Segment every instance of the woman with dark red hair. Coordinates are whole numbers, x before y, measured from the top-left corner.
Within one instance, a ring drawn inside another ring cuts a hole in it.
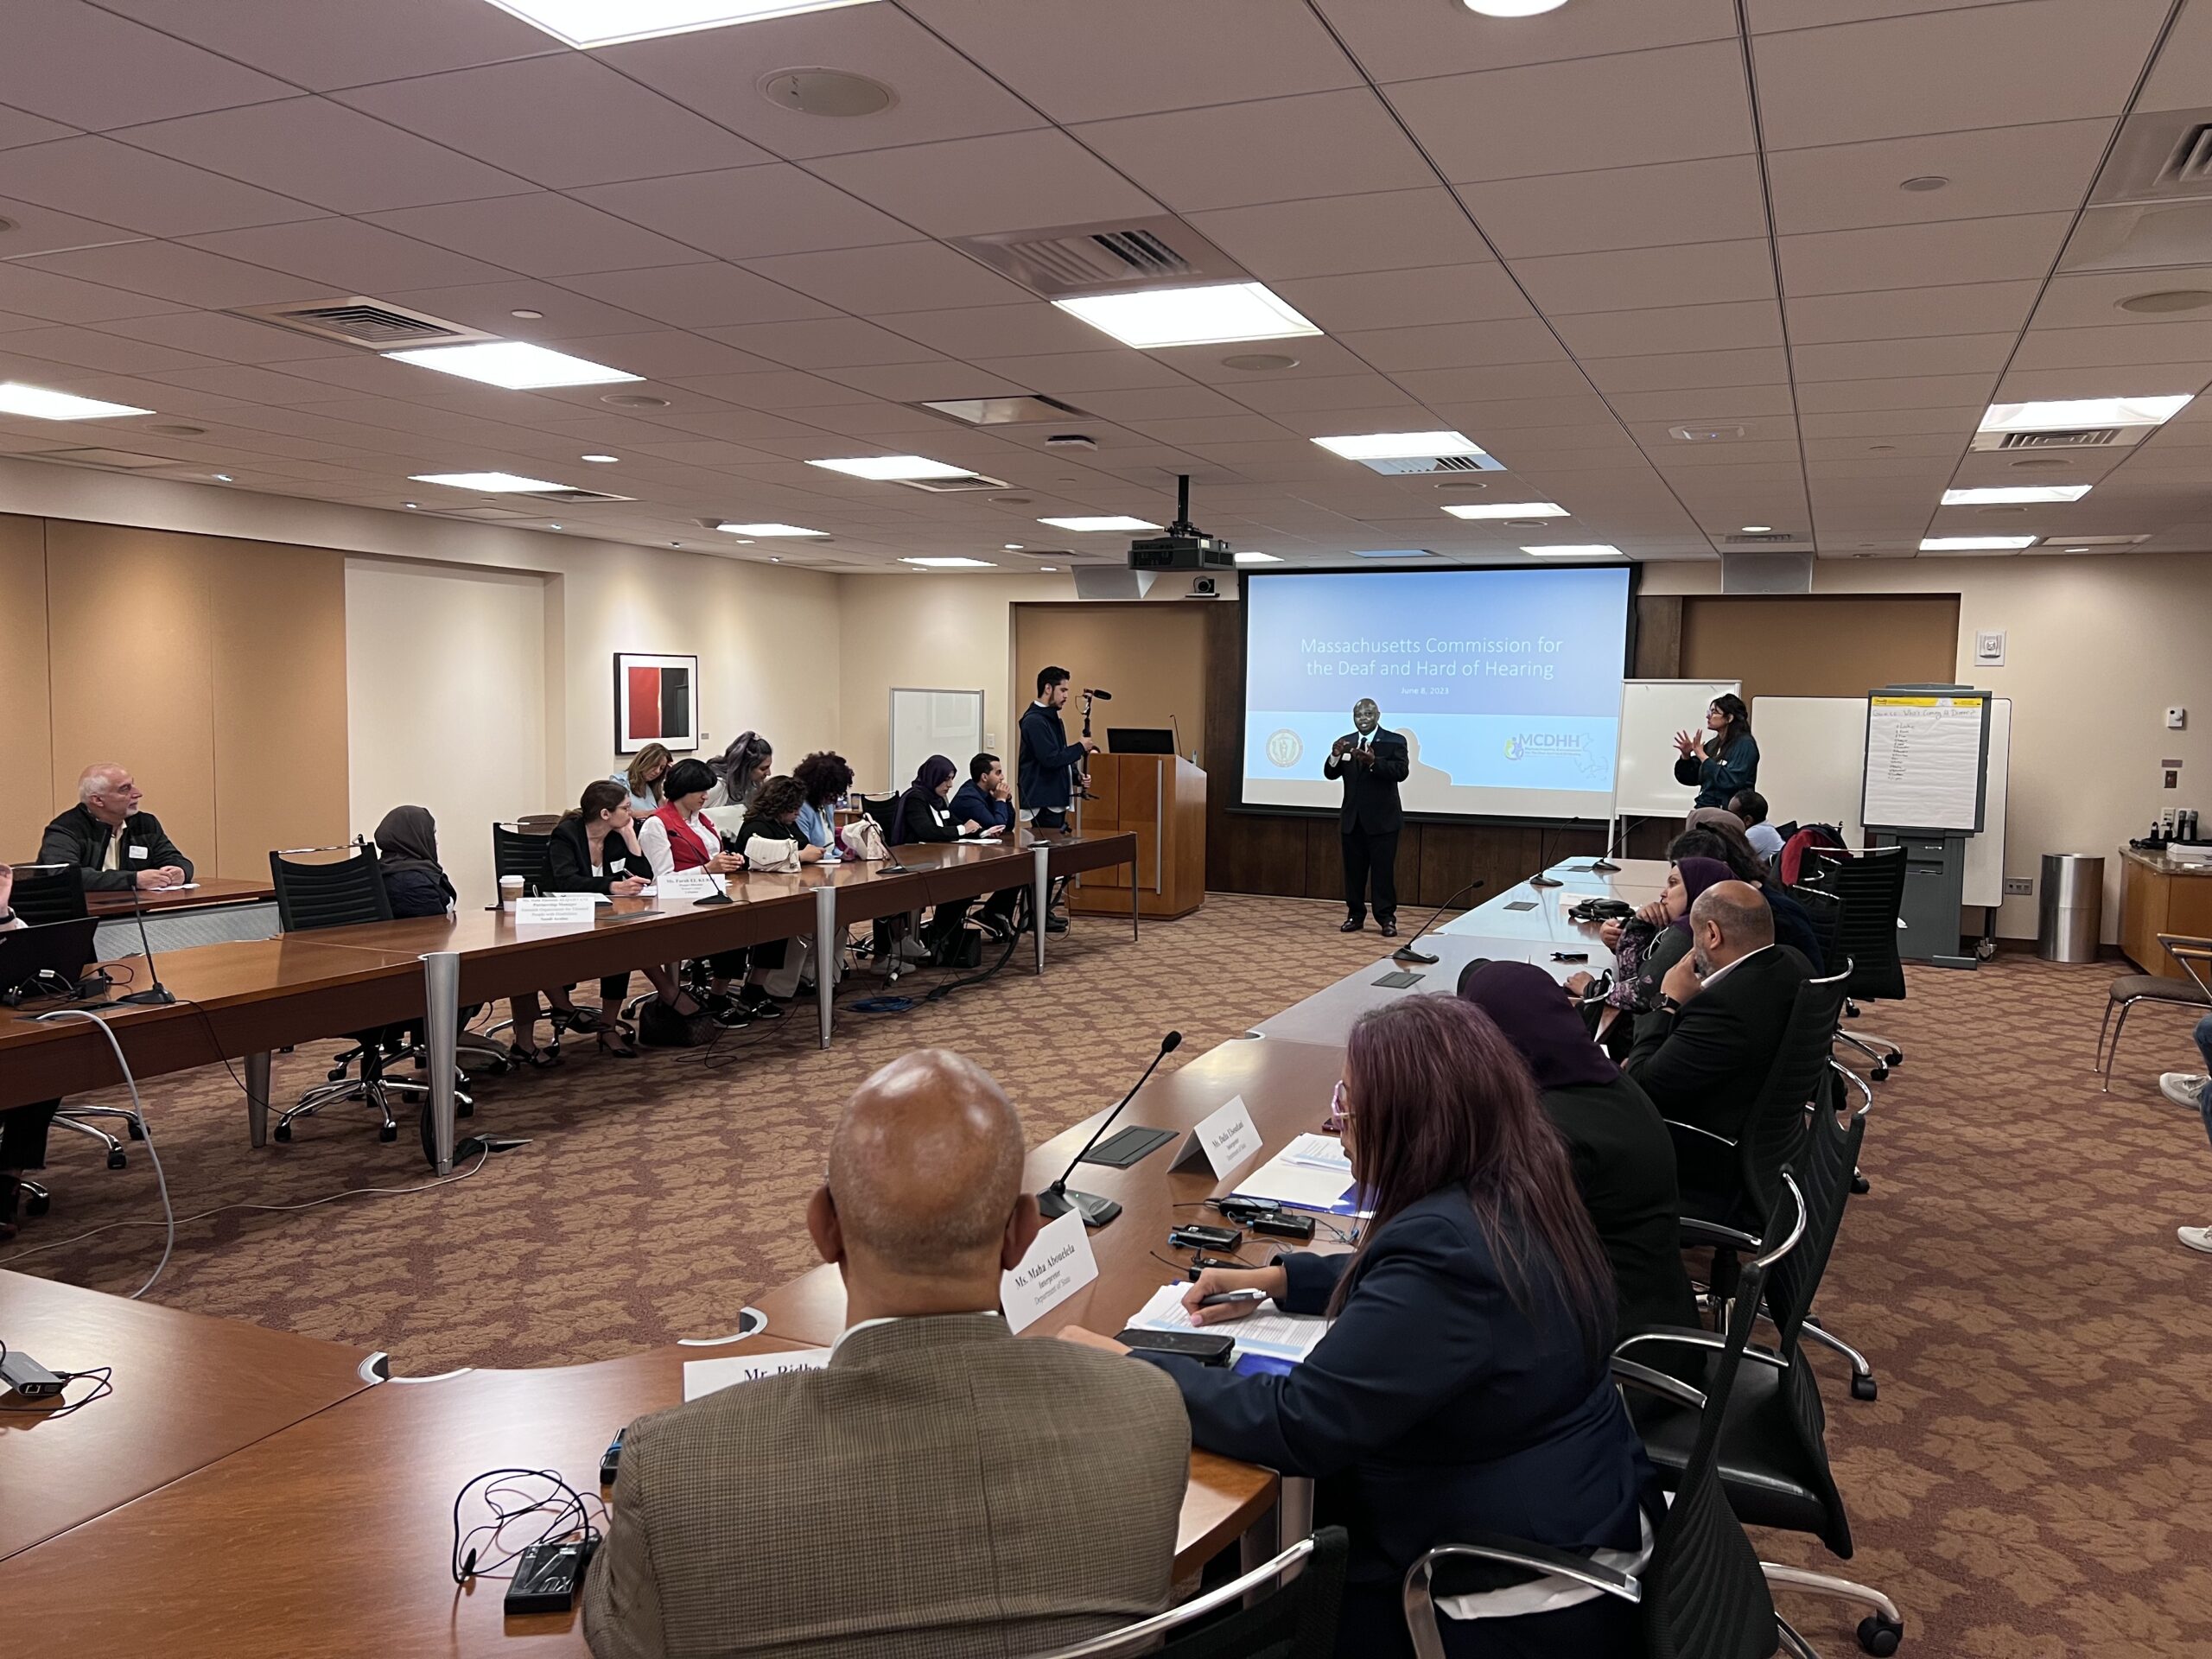
[[[1448,995],[1404,998],[1362,1017],[1350,1037],[1336,1103],[1354,1177],[1372,1218],[1351,1254],[1285,1254],[1265,1269],[1207,1269],[1184,1296],[1194,1323],[1242,1317],[1249,1308],[1201,1306],[1218,1292],[1258,1287],[1291,1313],[1331,1313],[1334,1324],[1305,1361],[1285,1374],[1247,1375],[1150,1352],[1139,1357],[1168,1369],[1183,1393],[1197,1446],[1318,1481],[1316,1524],[1344,1524],[1351,1539],[1338,1653],[1366,1656],[1410,1653],[1400,1604],[1402,1574],[1427,1549],[1484,1532],[1510,1535],[1630,1570],[1647,1555],[1660,1501],[1654,1475],[1608,1372],[1616,1297],[1606,1259],[1573,1184],[1567,1153],[1520,1056],[1481,1008]],[[1440,1599],[1446,1650],[1456,1659],[1640,1653],[1635,1609],[1600,1593],[1537,1580]]]

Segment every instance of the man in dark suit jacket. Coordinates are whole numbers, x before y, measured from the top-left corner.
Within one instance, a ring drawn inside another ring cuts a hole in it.
[[[751,1655],[834,1659],[938,1659],[942,1655],[1052,1652],[1166,1608],[1189,1459],[1189,1425],[1174,1382],[1160,1372],[1058,1341],[1014,1338],[998,1310],[1001,1271],[1020,1263],[1039,1229],[1038,1202],[1023,1186],[1025,1139],[1016,1111],[988,1075],[954,1053],[923,1050],[882,1067],[850,1099],[831,1141],[827,1179],[808,1205],[809,1234],[845,1280],[847,1326],[824,1366],[742,1382],[633,1423],[626,1434],[609,1530],[584,1584],[583,1633],[597,1659],[726,1659]]]
[[[1366,914],[1371,872],[1373,908],[1382,935],[1395,936],[1395,858],[1402,817],[1398,786],[1408,774],[1409,757],[1404,739],[1381,728],[1379,708],[1372,699],[1361,699],[1353,708],[1354,731],[1337,740],[1323,768],[1325,779],[1344,780],[1344,796],[1340,814],[1348,917],[1341,931],[1360,931]]]
[[[86,769],[79,779],[80,804],[54,818],[43,831],[38,862],[79,866],[86,891],[155,890],[187,885],[193,880],[194,864],[172,842],[155,816],[137,810],[142,796],[128,768],[114,763],[99,763]]]
[[[1800,988],[1812,976],[1812,967],[1796,950],[1776,944],[1773,915],[1758,889],[1740,881],[1723,881],[1707,888],[1694,903],[1688,918],[1693,946],[1665,975],[1656,1007],[1637,1019],[1633,1045],[1622,1070],[1643,1087],[1663,1117],[1732,1140],[1739,1140],[1782,1042]],[[1681,1178],[1685,1190],[1728,1193],[1737,1185],[1734,1162],[1717,1147],[1713,1157],[1685,1156]]]

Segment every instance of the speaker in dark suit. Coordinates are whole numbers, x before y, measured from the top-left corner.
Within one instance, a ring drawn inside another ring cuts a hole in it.
[[[1395,936],[1395,858],[1402,816],[1398,787],[1409,773],[1409,754],[1403,737],[1381,728],[1379,707],[1370,699],[1362,699],[1353,707],[1354,731],[1337,740],[1324,766],[1325,777],[1343,781],[1344,795],[1340,813],[1348,916],[1342,931],[1357,932],[1364,924],[1371,880],[1372,907],[1382,934]]]

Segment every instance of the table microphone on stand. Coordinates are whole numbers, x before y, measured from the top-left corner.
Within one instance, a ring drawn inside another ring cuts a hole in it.
[[[1067,1181],[1134,1096],[1165,1058],[1179,1046],[1182,1037],[1179,1031],[1169,1031],[1163,1039],[1160,1049],[1132,1089],[1113,1108],[1061,1176],[1037,1195],[1040,1212],[1047,1220],[1057,1219],[1073,1209],[1080,1211],[1086,1227],[1103,1227],[1120,1215],[1122,1207],[1117,1200],[1068,1188]]]
[[[134,911],[151,982],[148,988],[115,999],[119,1003],[136,1006],[162,1006],[174,1004],[178,999],[161,983],[145,922],[145,912],[134,874],[129,890],[133,899]]]
[[[1413,948],[1418,941],[1453,903],[1473,890],[1486,884],[1484,878],[1475,878],[1436,908],[1413,937],[1392,953],[1393,960],[1433,965],[1440,959],[1435,955],[1419,952]]]

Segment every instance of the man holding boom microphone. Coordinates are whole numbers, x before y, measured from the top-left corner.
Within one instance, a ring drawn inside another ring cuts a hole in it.
[[[1367,910],[1371,873],[1372,907],[1382,936],[1395,937],[1395,859],[1402,817],[1398,786],[1408,775],[1409,754],[1404,737],[1381,728],[1379,706],[1371,699],[1362,698],[1352,710],[1355,730],[1336,740],[1323,769],[1325,779],[1343,780],[1344,796],[1340,816],[1348,916],[1340,931],[1361,931]]]

